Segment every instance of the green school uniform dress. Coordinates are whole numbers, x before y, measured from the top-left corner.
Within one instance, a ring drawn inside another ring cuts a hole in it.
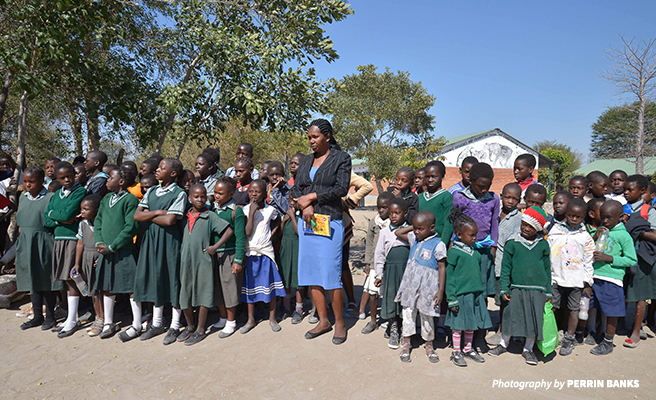
[[[220,286],[216,266],[216,259],[203,250],[215,243],[212,237],[220,237],[229,226],[227,222],[214,213],[206,211],[194,216],[191,211],[187,215],[187,221],[184,229],[181,250],[181,256],[180,279],[181,283],[180,294],[180,307],[184,309],[201,306],[211,308],[214,304],[214,292],[220,290]]]
[[[45,213],[44,223],[46,227],[54,228],[54,239],[52,263],[53,271],[53,279],[61,281],[71,281],[70,272],[75,263],[75,256],[79,223],[75,222],[68,224],[63,223],[71,220],[80,213],[80,205],[83,199],[86,195],[86,189],[77,183],[69,189],[62,187],[52,196]]]
[[[83,243],[82,263],[78,272],[86,284],[89,290],[89,295],[94,295],[95,294],[96,271],[94,266],[100,255],[95,248],[94,231],[93,223],[83,219],[79,224],[77,239]]]
[[[419,195],[418,211],[422,211],[426,210],[433,213],[435,217],[435,229],[434,231],[445,244],[448,244],[451,238],[453,231],[452,224],[447,221],[447,220],[452,208],[453,196],[448,190],[441,188],[431,195],[427,190]]]
[[[214,212],[222,219],[227,222],[230,227],[233,231],[233,235],[224,245],[220,247],[215,256],[217,260],[218,267],[217,268],[220,290],[215,291],[215,305],[223,305],[228,308],[236,307],[240,302],[241,290],[244,272],[243,269],[237,274],[232,274],[232,267],[233,263],[244,265],[246,235],[245,234],[245,224],[246,218],[241,207],[237,206],[233,199],[221,207],[215,206]],[[218,241],[218,236],[212,242]]]
[[[16,270],[18,291],[24,291],[32,293],[46,291],[58,291],[64,288],[63,282],[53,280],[52,260],[54,237],[52,230],[44,226],[44,215],[53,194],[44,188],[36,197],[32,197],[28,191],[19,197],[19,206],[16,215],[16,222],[20,229],[16,251]]]
[[[179,222],[171,226],[161,226],[151,221],[146,221],[144,225],[144,231],[135,276],[134,293],[133,297],[135,302],[152,302],[157,307],[171,303],[175,308],[179,307],[180,287],[180,250],[182,239],[182,227]],[[183,217],[187,200],[187,194],[176,183],[172,183],[166,188],[162,188],[161,184],[150,188],[138,206],[150,210],[168,210],[168,214],[175,214],[179,220]]]
[[[544,306],[547,298],[552,298],[551,269],[550,255],[551,251],[547,240],[539,236],[534,241],[530,242],[518,234],[507,242],[504,251],[500,281],[500,294],[510,294],[510,301],[503,314],[502,334],[512,336],[543,339],[542,325],[543,325]]]
[[[113,193],[103,198],[95,222],[95,244],[105,244],[108,254],[99,256],[96,272],[96,290],[114,293],[133,293],[136,268],[135,246],[132,240],[138,231],[138,224],[133,217],[139,203],[138,198],[126,190],[119,193]]]
[[[293,221],[289,218],[284,224],[279,254],[279,259],[278,263],[280,270],[281,277],[286,288],[292,288],[297,289],[300,287],[298,283],[298,262],[299,238],[297,233],[294,229]]]
[[[445,324],[454,330],[474,330],[491,328],[492,324],[483,293],[483,286],[480,277],[480,254],[471,247],[459,241],[454,241],[453,246],[447,251],[446,284],[445,290],[449,309],[448,308]],[[453,306],[458,306],[457,312],[450,310]]]

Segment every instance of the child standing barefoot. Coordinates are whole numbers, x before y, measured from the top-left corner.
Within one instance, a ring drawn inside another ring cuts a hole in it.
[[[407,240],[397,237],[396,231],[407,226],[406,219],[408,204],[405,200],[398,198],[390,199],[389,212],[390,224],[381,230],[374,254],[374,265],[376,273],[375,285],[381,288],[382,303],[381,308],[381,318],[389,320],[390,332],[388,347],[395,349],[399,348],[399,334],[403,310],[402,305],[394,301],[400,286],[408,259],[409,253],[409,247]]]
[[[138,230],[138,224],[134,219],[134,215],[139,203],[138,198],[127,190],[134,184],[135,174],[133,169],[125,166],[110,172],[106,185],[111,194],[107,195],[101,203],[97,219],[95,234],[95,245],[97,251],[100,255],[97,266],[96,290],[104,294],[103,299],[105,319],[101,338],[108,338],[114,335],[119,329],[118,324],[113,323],[113,313],[116,294],[130,294],[130,301],[133,317],[133,323],[126,331],[119,334],[119,339],[124,342],[133,339],[141,334],[141,303],[136,303],[131,295],[134,289],[134,279],[136,268],[135,249],[133,238]]]
[[[506,352],[511,336],[526,338],[522,355],[528,365],[537,365],[537,359],[532,349],[535,341],[543,339],[542,332],[544,304],[552,298],[550,251],[549,243],[537,232],[542,232],[545,225],[547,216],[541,208],[535,207],[528,207],[522,216],[521,233],[506,243],[502,265],[502,271],[500,281],[501,293],[504,299],[510,302],[504,311],[501,344],[488,352],[490,356],[498,356]]]
[[[467,366],[465,357],[482,364],[485,360],[472,347],[474,330],[485,329],[492,327],[491,320],[485,302],[482,283],[477,279],[480,274],[480,254],[473,249],[478,229],[475,221],[462,213],[462,209],[454,208],[450,216],[457,239],[448,251],[446,279],[446,295],[449,309],[447,313],[446,325],[452,328],[453,342],[453,352],[451,359],[456,366]],[[465,345],[461,352],[461,338],[464,330]]]
[[[140,340],[147,340],[167,331],[163,324],[163,309],[165,304],[173,304],[173,313],[169,331],[164,340],[165,344],[174,343],[179,333],[181,311],[179,307],[180,275],[180,249],[182,238],[182,230],[178,221],[183,217],[187,201],[187,195],[177,182],[183,175],[183,167],[179,160],[171,158],[162,159],[156,171],[156,177],[161,183],[149,189],[140,203],[134,215],[134,221],[145,222],[145,230],[143,234],[135,276],[134,302],[153,302],[153,322],[149,329],[141,336]]]
[[[435,217],[430,211],[420,211],[413,220],[413,231],[408,233],[408,240],[411,245],[407,266],[394,301],[400,303],[403,307],[403,345],[400,357],[402,362],[410,362],[410,339],[416,332],[416,319],[418,312],[421,320],[421,337],[426,341],[425,346],[426,353],[430,362],[435,363],[439,362],[439,357],[433,350],[434,330],[433,318],[441,315],[439,305],[443,298],[446,274],[445,270],[446,246],[434,232],[435,228]]]
[[[238,207],[233,199],[236,187],[236,183],[233,179],[223,175],[218,180],[214,188],[215,213],[229,224],[234,233],[224,245],[219,248],[216,254],[218,265],[218,278],[220,282],[220,290],[215,292],[215,301],[220,311],[220,320],[213,327],[221,330],[218,337],[226,338],[232,335],[236,329],[236,308],[239,304],[243,277],[244,251],[246,238],[244,233],[245,225],[245,216],[241,207]]]
[[[187,221],[183,235],[181,253],[181,272],[180,307],[184,310],[187,326],[177,338],[177,342],[185,342],[185,345],[192,345],[198,343],[206,337],[205,329],[208,310],[214,305],[214,292],[220,290],[214,257],[218,248],[224,244],[232,235],[232,231],[229,227],[227,222],[214,213],[208,212],[206,207],[207,197],[205,186],[201,184],[195,184],[190,189],[190,200],[193,208],[187,213]],[[198,325],[194,322],[193,307],[199,307],[198,318]],[[222,237],[212,245],[213,239],[218,236]]]
[[[69,162],[60,162],[55,167],[55,172],[57,179],[62,186],[51,199],[45,214],[44,224],[48,227],[54,228],[55,240],[53,250],[53,280],[66,282],[68,290],[68,316],[58,333],[58,337],[62,338],[72,335],[80,326],[77,315],[80,293],[75,283],[69,276],[75,262],[75,255],[77,242],[78,222],[77,217],[80,211],[80,204],[86,193],[85,188],[75,182],[75,169]]]
[[[34,317],[21,325],[23,330],[41,325],[42,330],[51,329],[55,324],[54,312],[56,296],[56,291],[62,290],[64,286],[62,282],[53,280],[52,275],[52,258],[54,238],[51,230],[44,225],[44,213],[53,195],[43,185],[45,172],[39,167],[32,166],[25,170],[23,176],[23,185],[26,191],[20,196],[18,210],[16,214],[17,225],[20,228],[16,252],[16,265],[17,285],[18,291],[30,291],[33,309],[36,310]],[[45,320],[41,311],[45,304],[46,314]]]
[[[265,203],[267,187],[265,182],[259,179],[250,183],[248,192],[250,203],[245,206],[243,211],[247,216],[245,232],[247,238],[246,249],[246,263],[244,271],[244,280],[242,288],[241,301],[248,304],[248,321],[239,331],[243,334],[248,333],[255,325],[254,313],[255,309],[255,303],[260,301],[269,305],[269,323],[274,333],[282,330],[275,317],[276,297],[285,297],[284,286],[274,261],[275,257],[271,238],[278,229],[279,221],[276,210]]]
[[[96,195],[88,195],[82,200],[80,216],[82,219],[79,224],[77,240],[75,263],[73,270],[82,277],[83,280],[87,285],[89,293],[92,297],[94,309],[96,316],[91,328],[88,332],[89,336],[97,336],[102,332],[104,321],[102,305],[102,294],[94,290],[96,279],[96,275],[95,264],[99,255],[96,250],[94,238],[94,226],[101,200],[100,196]],[[71,272],[71,278],[73,278],[73,272]]]

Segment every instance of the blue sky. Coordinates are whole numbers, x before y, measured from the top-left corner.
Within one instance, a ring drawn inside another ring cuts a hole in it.
[[[544,139],[555,139],[583,153],[586,159],[589,151],[591,125],[607,107],[622,103],[613,88],[598,73],[611,65],[603,56],[603,50],[622,45],[618,33],[630,38],[653,38],[656,34],[656,1],[408,1],[368,0],[351,2],[355,15],[325,28],[341,58],[331,64],[322,61],[315,64],[318,76],[323,80],[355,73],[358,65],[373,64],[382,69],[409,71],[414,81],[420,81],[437,100],[430,113],[436,115],[434,135],[449,137],[472,133],[497,127],[529,145]]]

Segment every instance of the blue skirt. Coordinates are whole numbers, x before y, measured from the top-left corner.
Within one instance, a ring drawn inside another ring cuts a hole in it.
[[[319,286],[326,290],[341,289],[342,287],[341,279],[342,267],[342,251],[344,232],[343,224],[341,220],[331,220],[330,225],[330,237],[304,233],[301,228],[304,225],[302,219],[299,219],[299,251],[298,274],[298,284],[301,286]]]
[[[247,256],[244,271],[243,281],[240,299],[242,303],[270,302],[276,297],[284,297],[286,294],[281,277],[274,262],[268,256]]]

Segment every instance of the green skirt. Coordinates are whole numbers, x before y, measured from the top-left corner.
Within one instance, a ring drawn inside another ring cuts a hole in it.
[[[651,299],[656,299],[656,269],[653,265],[649,265],[640,259],[639,261],[636,275],[626,275],[625,284],[626,302],[634,302]]]
[[[510,292],[510,300],[508,305],[504,310],[503,316],[502,333],[505,335],[530,338],[537,338],[537,340],[543,340],[543,325],[544,307],[546,300],[546,293],[536,290],[526,290],[514,288]]]
[[[488,297],[496,295],[495,283],[495,279],[494,260],[492,256],[491,248],[479,248],[475,250],[478,251],[481,256],[481,262],[480,266],[481,270],[481,277],[484,290],[484,296]]]
[[[21,228],[18,239],[16,251],[16,264],[17,287],[18,291],[31,293],[47,291],[56,291],[64,289],[64,282],[54,280],[53,275],[52,260],[54,239],[52,233],[45,230],[28,228]]]
[[[279,253],[278,261],[279,271],[285,288],[289,289],[294,288],[299,289],[298,278],[299,239],[294,229],[292,221],[290,220],[285,223]]]
[[[468,293],[457,296],[459,311],[453,312],[449,307],[447,314],[445,324],[453,330],[470,330],[487,329],[492,327],[491,319],[485,303],[485,297],[481,292],[476,293]]]
[[[133,293],[136,267],[136,262],[134,249],[125,248],[106,255],[100,255],[97,262],[95,288],[95,292],[107,292],[115,294],[122,293]]]
[[[401,247],[393,247],[389,252],[386,259],[383,277],[383,281],[380,294],[382,303],[381,306],[381,319],[390,319],[396,317],[401,317],[402,313],[402,304],[394,301],[403,277],[409,254],[409,247],[399,246]]]

